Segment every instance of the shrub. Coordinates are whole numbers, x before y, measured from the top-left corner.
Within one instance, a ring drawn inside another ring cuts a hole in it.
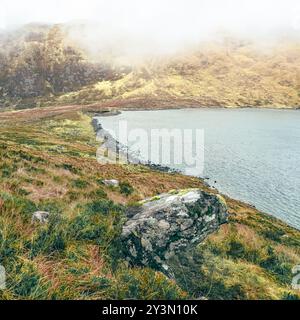
[[[13,259],[18,253],[18,247],[23,244],[22,243],[18,234],[17,234],[11,230],[9,234],[4,236],[4,232],[2,231],[3,229],[1,223],[0,224],[0,264],[4,264],[5,259]]]
[[[71,238],[75,238],[77,240],[86,240],[93,241],[97,244],[105,246],[107,242],[112,243],[113,239],[117,238],[117,235],[119,235],[122,215],[123,211],[123,207],[115,204],[111,201],[107,200],[99,200],[86,204],[82,209],[81,214],[74,218],[70,223],[68,230],[68,232]]]
[[[104,200],[100,199],[102,200],[97,200],[87,204],[85,207],[85,212],[88,214],[95,214],[99,213],[104,215],[108,215],[110,211],[114,211],[118,212],[122,211],[122,207],[119,205],[113,203],[112,201],[108,200]]]
[[[275,253],[273,248],[270,245],[267,249],[267,257],[260,262],[260,266],[267,270],[268,271],[273,275],[281,282],[286,284],[290,284],[291,282],[291,273],[292,265],[286,262],[284,258],[281,258],[281,256]]]
[[[72,182],[72,186],[79,189],[83,189],[88,187],[89,183],[86,181],[81,179],[77,179]]]
[[[67,170],[71,172],[71,173],[78,174],[79,170],[72,165],[70,164],[63,164],[61,165],[56,165],[56,167],[60,168],[64,168],[62,169]]]
[[[133,187],[127,182],[121,182],[119,186],[120,188],[120,192],[125,195],[127,196],[131,195],[134,191]]]
[[[92,241],[95,240],[100,240],[102,234],[104,230],[103,226],[98,222],[99,223],[94,223],[92,218],[89,215],[83,214],[73,219],[73,220],[70,224],[68,230],[69,235],[73,238],[77,240],[88,240]]]
[[[6,193],[0,193],[0,200],[2,203],[1,210],[2,214],[6,213],[9,215],[21,214],[21,216],[28,220],[28,219],[33,212],[37,210],[35,203],[27,199],[20,196],[16,196]]]
[[[44,200],[40,202],[38,206],[39,208],[39,210],[50,212],[52,214],[52,218],[55,219],[59,219],[58,216],[62,214],[64,210],[65,204],[63,201],[64,200]]]
[[[57,252],[61,252],[65,250],[67,241],[66,236],[66,229],[65,224],[62,218],[58,215],[54,215],[52,214],[47,225],[42,227],[38,232],[37,236],[33,240],[31,246],[31,252],[32,256],[36,256],[40,253],[43,253],[49,255],[53,254]]]
[[[269,239],[277,242],[280,241],[281,241],[282,236],[285,234],[283,230],[278,229],[274,227],[275,228],[270,228],[262,232],[263,236],[264,236]]]
[[[103,198],[103,199],[107,198],[107,194],[106,193],[102,188],[99,188],[93,191],[89,194],[89,197],[94,198]]]
[[[157,300],[161,299],[166,300],[175,300],[187,298],[187,294],[177,286],[177,284],[166,277],[163,274],[148,268],[140,269],[121,269],[116,275],[117,282],[110,288],[107,288],[107,295],[109,295],[111,299],[134,299]]]
[[[8,289],[12,290],[19,298],[34,299],[47,299],[47,291],[49,284],[44,280],[43,280],[34,266],[32,262],[25,262],[18,263],[15,268],[11,275],[7,280]]]
[[[229,243],[229,249],[226,253],[234,258],[244,258],[245,256],[245,249],[242,243],[236,240],[232,239]]]
[[[12,165],[12,166],[6,163],[5,163],[1,165],[0,169],[2,172],[2,177],[4,178],[8,178],[12,176],[12,175],[17,169],[16,165]]]
[[[294,294],[289,292],[285,292],[282,297],[282,300],[300,300],[300,299],[299,295]]]

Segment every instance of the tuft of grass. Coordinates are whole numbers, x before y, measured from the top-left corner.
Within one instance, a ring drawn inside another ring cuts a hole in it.
[[[127,182],[121,182],[120,185],[119,184],[121,194],[123,194],[127,196],[131,195],[134,191],[134,188]]]
[[[55,214],[51,214],[49,221],[46,226],[41,226],[38,230],[32,241],[29,246],[30,254],[31,258],[40,254],[44,254],[48,256],[54,255],[54,254],[63,252],[65,250],[67,241],[68,241],[67,237],[66,228],[66,223],[60,215]]]
[[[83,189],[87,188],[89,185],[90,184],[86,181],[81,179],[77,179],[73,181],[72,184],[72,185],[74,188]]]

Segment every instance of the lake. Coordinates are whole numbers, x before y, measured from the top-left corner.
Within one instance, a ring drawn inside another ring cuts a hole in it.
[[[129,130],[140,128],[147,130],[156,129],[202,129],[204,133],[204,162],[203,171],[198,168],[189,168],[189,174],[206,178],[209,184],[228,196],[253,204],[259,209],[275,216],[300,230],[300,110],[230,109],[201,109],[164,110],[154,111],[126,111],[117,116],[109,117],[101,117],[100,121],[105,129],[111,129],[117,132],[120,120],[127,121]],[[185,164],[172,164],[171,166],[184,172]],[[141,158],[147,159],[148,155],[143,150],[139,150]],[[171,145],[171,149],[176,153],[177,143]],[[194,148],[192,143],[189,148]]]

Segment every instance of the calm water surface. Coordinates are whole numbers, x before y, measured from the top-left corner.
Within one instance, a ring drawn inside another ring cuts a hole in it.
[[[146,111],[127,111],[115,117],[100,117],[104,128],[117,130],[119,120],[127,120],[129,129],[140,128],[148,130],[152,128],[183,129],[204,129],[204,172],[201,173],[196,169],[189,172],[196,176],[209,177],[208,183],[231,197],[245,201],[254,205],[261,210],[270,213],[295,227],[300,228],[300,110],[277,110],[243,109],[232,110],[224,109],[184,109],[180,110]],[[183,165],[176,165],[176,169],[184,169]]]

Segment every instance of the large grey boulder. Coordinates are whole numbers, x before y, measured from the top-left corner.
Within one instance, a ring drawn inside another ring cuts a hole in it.
[[[227,222],[227,207],[225,201],[221,196],[204,192],[197,189],[190,189],[161,195],[141,202],[139,206],[129,209],[127,214],[128,220],[123,227],[122,233],[121,237],[126,258],[131,265],[148,266],[158,269],[168,269],[167,263],[168,259],[183,249],[192,247],[198,244],[202,241],[211,233],[217,230],[220,225]]]

